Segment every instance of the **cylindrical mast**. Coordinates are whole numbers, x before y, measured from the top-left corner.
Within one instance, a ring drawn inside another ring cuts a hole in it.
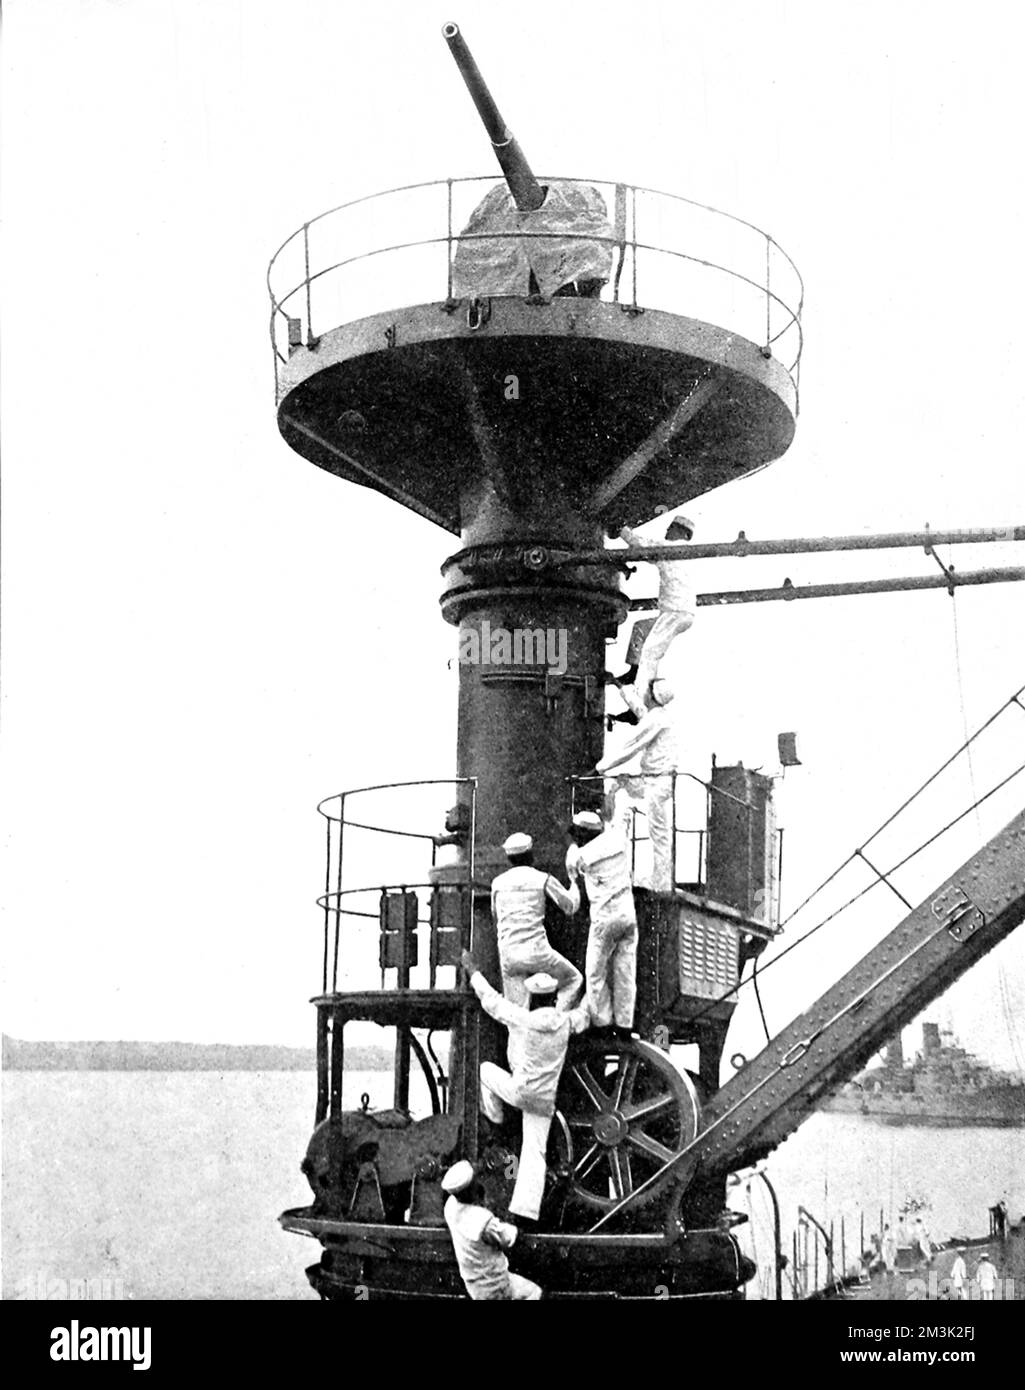
[[[554,464],[550,475],[522,497],[500,501],[488,480],[468,483],[462,498],[464,559],[446,561],[442,616],[459,629],[459,689],[457,775],[476,780],[475,879],[486,884],[508,864],[501,845],[512,832],[527,832],[533,839],[537,866],[565,880],[565,852],[573,793],[568,778],[591,773],[604,748],[605,637],[615,631],[627,608],[617,573],[567,569],[525,577],[516,557],[526,535],[541,545],[600,537],[599,522],[574,516],[558,499],[565,479]],[[497,945],[487,892],[477,896],[474,951],[483,968],[498,971]],[[569,922],[553,911],[551,922],[557,949],[583,965],[587,926],[583,913]]]
[[[536,180],[518,143],[509,131],[456,24],[448,23],[443,26],[442,32],[483,123],[518,209],[523,212],[537,210],[545,200],[545,192]]]

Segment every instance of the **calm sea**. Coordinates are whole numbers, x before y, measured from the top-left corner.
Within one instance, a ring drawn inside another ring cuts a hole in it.
[[[317,1243],[281,1231],[275,1218],[283,1208],[305,1204],[309,1193],[299,1168],[313,1119],[314,1077],[299,1073],[6,1073],[3,1085],[3,1295],[10,1299],[42,1280],[119,1280],[126,1297],[176,1299],[311,1299],[303,1268],[318,1259]],[[933,1237],[986,1232],[988,1207],[1005,1193],[1013,1215],[1025,1213],[1025,1130],[892,1129],[844,1115],[815,1115],[769,1159],[768,1172],[780,1196],[785,1241],[796,1222],[799,1203],[826,1224],[843,1216],[855,1230],[859,1211],[892,1213],[909,1196],[929,1203]],[[754,1183],[750,1194],[753,1233],[764,1242],[768,1210],[762,1184]],[[354,1078],[353,1091],[367,1089],[375,1106],[390,1104],[382,1074]]]

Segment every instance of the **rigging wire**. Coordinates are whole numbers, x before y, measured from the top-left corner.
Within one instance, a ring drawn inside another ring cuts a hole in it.
[[[743,1197],[748,1219],[745,1225],[750,1245],[750,1256],[758,1271],[758,1285],[761,1298],[769,1302],[775,1298],[775,1226],[765,1193],[764,1183],[755,1188],[753,1175],[738,1185],[738,1194]]]
[[[771,1042],[772,1036],[768,1026],[758,981],[758,960],[756,956],[752,964],[752,983],[757,1004],[767,1043]]]
[[[959,629],[959,601],[956,587],[951,587],[950,592],[954,660],[961,720],[962,737],[966,740],[966,756],[969,786],[973,799],[977,796],[973,752],[968,736],[968,725]],[[953,1027],[953,1012],[948,1001],[943,1010],[948,1027]],[[981,815],[976,807],[975,816],[976,831],[981,837],[982,831]],[[947,564],[952,568],[954,562],[948,548]]]
[[[965,817],[1014,778],[1025,769],[1022,764],[972,805],[886,872],[877,878],[772,958],[764,968],[770,968],[865,895],[875,886],[903,867]],[[867,839],[861,849],[870,844],[968,748],[1013,703],[1025,709],[1018,697],[1025,692],[1025,687],[1021,687],[1000,707],[924,782]],[[848,867],[858,859],[860,851],[855,850],[794,909],[779,924],[780,930],[791,921]],[[753,967],[751,979],[742,981],[720,997],[720,1001],[735,994],[749,982],[754,983],[757,996],[757,981]],[[709,1004],[695,1016],[695,1022],[710,1011],[713,1005]]]
[[[866,848],[950,766],[972,741],[976,739],[1008,709],[1011,704],[1016,704],[1025,712],[1025,707],[1017,697],[1025,693],[1025,685],[1017,691],[983,723],[967,741],[963,744],[865,840],[861,848]],[[844,861],[803,900],[779,925],[783,927],[796,916],[846,868],[858,857],[855,851]]]
[[[1019,1072],[1025,1073],[1025,1063],[1021,1041],[1017,1031],[1006,974],[1003,965],[998,962],[998,983],[1002,1007],[1007,1028],[1008,1036],[1015,1062]]]
[[[971,744],[972,740],[969,738],[959,634],[959,608],[956,588],[950,593],[956,676],[963,734],[965,745],[970,787],[973,799],[977,797],[974,767]],[[976,828],[982,834],[981,819],[976,808]]]
[[[907,864],[973,811],[1025,770],[1024,762],[982,796],[976,804],[968,807],[888,870],[886,875],[878,877],[793,941],[764,965],[763,972],[776,965],[807,940],[857,902],[891,875]],[[718,1004],[736,994],[753,980],[753,976],[739,982],[731,989],[722,993],[691,1018],[693,1023],[703,1018]],[[857,855],[853,855],[826,880],[805,902],[809,901],[845,867],[855,859]],[[791,920],[801,908],[797,908],[787,920]]]

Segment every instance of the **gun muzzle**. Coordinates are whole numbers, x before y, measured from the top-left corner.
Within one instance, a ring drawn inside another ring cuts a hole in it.
[[[520,211],[534,211],[544,203],[545,193],[535,178],[518,143],[509,131],[470,51],[457,25],[450,22],[443,25],[442,32],[486,130],[511,193]]]

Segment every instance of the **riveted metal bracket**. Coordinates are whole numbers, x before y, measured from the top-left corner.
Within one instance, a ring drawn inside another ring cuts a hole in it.
[[[813,1038],[796,1041],[780,1059],[778,1065],[780,1069],[785,1069],[800,1061],[807,1053],[812,1044]]]
[[[954,940],[960,941],[973,934],[977,929],[985,924],[986,918],[982,911],[959,886],[952,886],[931,902],[931,910],[934,916],[941,920],[945,929]]]
[[[545,675],[545,683],[544,694],[549,713],[554,712],[555,705],[566,687],[571,686],[582,688],[583,694],[583,714],[585,719],[594,718],[601,718],[601,703],[598,683],[592,675],[577,676],[562,674],[548,670]]]
[[[480,677],[484,685],[504,683],[521,684],[531,684],[540,686],[548,715],[555,712],[558,702],[569,688],[580,688],[583,693],[583,718],[601,718],[604,684],[592,675],[577,675],[557,672],[551,669],[522,669],[487,672]]]
[[[513,582],[520,577],[518,571],[525,569],[533,573],[581,564],[614,567],[627,575],[633,574],[635,568],[619,558],[620,551],[606,551],[601,559],[580,555],[564,542],[550,544],[541,542],[536,544],[496,544],[472,546],[448,558],[441,569],[443,573],[454,567],[469,575],[508,575]]]
[[[549,670],[544,675],[544,695],[547,713],[554,713],[557,702],[563,693],[565,682],[565,676]]]

